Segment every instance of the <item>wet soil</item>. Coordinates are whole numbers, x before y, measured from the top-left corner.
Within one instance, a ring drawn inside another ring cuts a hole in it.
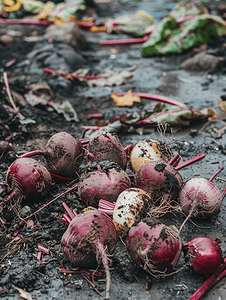
[[[0,140],[8,140],[14,147],[2,156],[0,162],[0,182],[5,182],[8,167],[20,154],[37,149],[44,150],[49,137],[60,131],[66,131],[81,139],[84,131],[83,126],[96,125],[96,120],[87,116],[91,113],[103,113],[105,121],[124,112],[129,113],[150,110],[158,102],[142,99],[142,103],[135,103],[133,107],[116,107],[110,96],[111,92],[127,92],[130,88],[134,92],[139,92],[164,95],[187,104],[189,108],[200,109],[210,107],[216,111],[218,122],[214,123],[218,128],[224,124],[225,114],[216,107],[216,99],[224,99],[226,92],[225,87],[226,77],[224,67],[220,68],[215,72],[188,72],[179,68],[181,62],[192,56],[192,50],[180,55],[161,57],[141,58],[139,44],[120,46],[114,46],[118,51],[111,52],[110,47],[99,46],[99,40],[128,38],[127,35],[110,35],[104,32],[96,33],[84,31],[89,47],[84,51],[76,49],[77,53],[83,57],[86,65],[92,69],[94,73],[110,66],[119,71],[137,65],[138,69],[133,78],[124,85],[111,87],[88,87],[76,80],[72,81],[66,78],[56,77],[44,73],[26,72],[26,55],[32,51],[38,42],[28,42],[23,40],[23,36],[38,36],[44,33],[45,27],[22,25],[0,25],[1,31],[7,29],[22,32],[21,36],[15,36],[13,45],[1,45],[0,67],[2,72],[7,71],[11,91],[17,92],[16,103],[24,117],[36,120],[35,124],[21,124],[17,116],[5,113],[0,106]],[[54,180],[50,191],[43,199],[26,200],[18,199],[0,208],[0,295],[2,299],[18,299],[19,295],[14,286],[24,289],[32,295],[32,299],[102,299],[92,286],[93,280],[82,270],[78,270],[64,258],[60,248],[61,238],[68,226],[57,219],[65,213],[61,202],[65,202],[70,208],[80,212],[86,207],[75,191],[59,199],[36,215],[33,219],[21,227],[18,225],[20,221],[64,191],[76,184],[76,175],[72,183],[59,182]],[[189,267],[164,279],[153,278],[133,263],[120,237],[118,237],[117,246],[112,258],[111,271],[111,299],[182,299],[188,299],[192,294],[204,281],[205,277],[194,274]],[[154,129],[152,133],[144,134],[119,132],[118,134],[123,146],[136,143],[145,138],[157,138],[171,145],[174,154],[178,152],[184,161],[202,152],[206,154],[205,158],[180,170],[184,181],[196,176],[208,178],[225,164],[226,146],[226,135],[222,134],[217,140],[205,130],[211,127],[212,123],[199,123],[182,130],[169,132]],[[77,113],[79,122],[67,122],[62,116],[41,106],[32,107],[24,104],[23,96],[29,89],[30,83],[45,82],[52,88],[55,101],[60,103],[67,98]],[[131,2],[122,0],[90,7],[90,11],[94,11],[101,17],[114,17],[141,9],[145,9],[159,21],[176,5],[170,0]],[[198,220],[186,223],[181,233],[182,242],[185,243],[198,236],[205,236],[219,240],[224,256],[226,252],[225,214],[226,208],[224,200],[220,212],[208,220]],[[202,298],[212,300],[226,299],[226,282],[223,278]],[[179,211],[164,216],[164,222],[179,227],[185,218]],[[95,283],[98,290],[105,296],[105,275],[102,270],[100,277],[96,276]],[[41,261],[37,261],[38,243],[51,250],[49,254],[43,253]],[[226,39],[211,40],[209,46],[217,52]],[[219,13],[216,5],[223,1],[209,1],[209,7],[212,13]],[[225,180],[215,179],[214,182],[222,192],[225,186]],[[185,264],[183,253],[174,270],[179,271]],[[0,104],[7,104],[2,83],[0,87],[1,98]],[[0,201],[6,199],[6,193],[0,188]],[[8,68],[5,64],[15,58],[17,62]],[[19,228],[20,241],[12,239]],[[218,177],[226,178],[226,173],[224,169]],[[64,268],[72,271],[65,274],[60,272]],[[191,136],[193,130],[199,133]],[[127,171],[132,172],[128,163]],[[42,42],[45,46],[49,41]],[[57,47],[59,43],[52,42]],[[87,282],[84,276],[91,282]]]

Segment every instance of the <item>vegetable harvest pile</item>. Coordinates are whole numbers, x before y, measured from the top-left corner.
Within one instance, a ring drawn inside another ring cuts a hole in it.
[[[145,139],[134,145],[123,147],[117,135],[104,132],[91,139],[80,139],[65,132],[59,132],[50,138],[46,145],[46,151],[37,150],[23,154],[19,157],[9,166],[5,182],[0,185],[5,193],[4,201],[0,203],[2,210],[7,209],[8,205],[13,207],[19,203],[24,206],[25,201],[36,202],[36,198],[45,203],[45,195],[51,192],[53,184],[57,185],[61,180],[71,186],[66,191],[21,220],[21,224],[31,221],[42,210],[50,205],[54,206],[55,201],[73,191],[77,191],[79,199],[83,206],[83,211],[74,210],[75,204],[71,202],[71,209],[63,202],[63,207],[66,212],[58,220],[68,224],[68,228],[61,238],[61,251],[65,257],[71,264],[72,272],[75,268],[94,269],[92,279],[103,265],[106,276],[106,286],[105,299],[110,299],[111,263],[117,244],[122,242],[132,261],[150,276],[159,280],[183,270],[188,265],[195,273],[207,276],[214,274],[216,278],[225,270],[223,254],[218,241],[207,237],[197,236],[194,240],[186,241],[181,238],[181,233],[187,221],[191,219],[194,226],[196,221],[211,217],[219,212],[226,189],[221,193],[212,182],[215,177],[223,168],[219,170],[209,179],[195,177],[185,181],[179,171],[184,166],[205,156],[203,153],[180,165],[181,156],[174,153],[170,144],[157,140]],[[175,225],[172,215],[181,214],[182,223],[180,229]],[[184,265],[182,270],[174,270],[184,252]],[[216,281],[212,280],[206,287],[207,291]],[[168,220],[163,217],[171,216]]]

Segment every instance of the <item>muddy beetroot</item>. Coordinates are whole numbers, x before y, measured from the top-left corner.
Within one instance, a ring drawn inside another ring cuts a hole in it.
[[[126,246],[134,262],[152,275],[156,277],[164,277],[165,273],[172,270],[178,262],[182,248],[182,244],[180,239],[178,235],[178,229],[174,226],[167,226],[162,223],[153,221],[151,218],[147,218],[140,221],[129,229],[128,234],[126,240]]]
[[[98,135],[92,139],[90,141],[88,145],[87,146],[87,150],[88,152],[86,158],[87,164],[90,164],[95,161],[100,161],[107,160],[116,162],[117,164],[121,166],[121,168],[125,169],[127,163],[127,159],[126,154],[122,145],[117,135],[106,132]]]
[[[164,162],[168,161],[172,158],[172,154],[169,148],[166,144],[158,140],[147,139],[143,139],[134,146],[131,152],[130,156],[130,160],[131,166],[134,171],[137,171],[141,166],[147,162],[152,161],[157,161]]]
[[[84,267],[91,268],[95,267],[102,262],[104,266],[106,273],[107,282],[106,283],[106,296],[105,300],[109,298],[110,282],[110,273],[108,263],[108,255],[111,255],[114,251],[116,246],[117,236],[115,227],[110,217],[109,217],[104,213],[97,210],[89,210],[75,217],[70,223],[68,228],[64,234],[61,241],[62,247],[62,251],[65,256],[70,262],[79,267]]]
[[[121,167],[115,163],[111,161],[99,161],[101,162],[91,164],[87,169],[87,173],[83,174],[80,179],[78,187],[78,192],[80,197],[87,206],[98,207],[99,200],[102,199],[112,202],[116,201],[119,194],[126,189],[131,188],[131,183],[129,177],[125,171]]]
[[[47,167],[50,172],[64,176],[70,175],[77,171],[82,162],[83,158],[83,148],[81,143],[77,137],[73,137],[71,134],[64,132],[59,132],[51,137],[48,141],[46,147],[46,151],[45,155],[47,162]]]
[[[185,244],[184,244],[182,249],[185,254],[185,259],[196,273],[207,276],[212,274],[216,272],[220,266],[223,261],[222,251],[218,243],[210,238],[206,237],[198,237]]]
[[[5,202],[0,202],[1,205],[9,201],[12,197],[21,195],[25,198],[36,197],[41,196],[45,196],[49,190],[51,186],[52,181],[51,180],[51,176],[48,170],[41,164],[37,161],[33,159],[29,158],[19,158],[11,164],[8,170],[7,175],[7,182],[12,190],[11,194],[10,194]]]
[[[171,199],[176,200],[183,182],[181,176],[178,171],[175,170],[175,168],[168,164],[162,162],[150,161],[140,167],[136,172],[134,178],[134,185],[146,191],[152,198],[155,203],[159,203],[166,195]]]
[[[153,205],[152,198],[146,192],[141,189],[137,188],[129,188],[124,191],[119,195],[115,204],[113,215],[113,222],[115,226],[117,231],[122,235],[126,229],[131,227],[138,218],[146,217],[147,211],[148,213],[149,207]]]

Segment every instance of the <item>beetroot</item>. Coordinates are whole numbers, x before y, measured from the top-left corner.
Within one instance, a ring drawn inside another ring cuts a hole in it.
[[[136,223],[129,229],[128,234],[126,240],[126,246],[129,253],[131,257],[136,264],[140,266],[146,271],[152,275],[158,278],[163,277],[167,271],[171,271],[175,266],[179,259],[182,247],[182,244],[179,236],[178,235],[178,229],[174,226],[166,226],[165,224],[155,221],[150,218],[146,218]]]
[[[79,169],[83,159],[83,149],[82,145],[80,141],[77,137],[73,137],[71,134],[64,132],[59,132],[51,137],[48,141],[46,147],[46,151],[45,155],[47,162],[47,167],[50,172],[64,176],[67,176],[72,174]]]
[[[91,164],[87,169],[87,173],[84,173],[80,178],[78,188],[78,192],[80,197],[84,203],[88,206],[98,207],[99,200],[102,199],[112,202],[116,201],[119,194],[126,189],[131,187],[131,183],[129,177],[125,171],[118,165],[114,162],[110,161],[99,161],[101,162]]]
[[[67,229],[62,238],[62,251],[66,258],[72,263],[76,266],[84,268],[94,268],[102,262],[104,266],[106,273],[107,280],[106,285],[106,299],[110,298],[109,297],[110,283],[110,273],[108,265],[108,255],[111,255],[114,251],[116,246],[117,236],[116,230],[111,218],[104,213],[100,211],[96,210],[89,210],[75,217],[70,223]]]
[[[134,171],[137,171],[141,166],[147,162],[152,161],[164,162],[168,161],[172,158],[172,154],[170,149],[168,148],[166,144],[156,139],[157,140],[149,139],[143,139],[134,146],[131,152],[130,156],[130,160],[131,166]]]
[[[223,261],[223,258],[222,251],[218,243],[210,238],[206,237],[198,237],[185,244],[184,244],[182,249],[185,255],[185,259],[196,273],[207,276],[212,274],[216,272],[220,266]]]
[[[91,139],[88,145],[87,146],[87,150],[88,152],[86,158],[87,164],[90,164],[95,161],[101,161],[106,160],[113,161],[120,165],[122,169],[126,169],[127,159],[126,154],[122,145],[117,135],[106,132],[98,135]]]
[[[122,235],[126,229],[131,227],[137,219],[145,217],[150,207],[153,203],[151,198],[148,193],[147,193],[141,189],[132,187],[121,192],[116,201],[113,213],[113,222],[115,226],[117,231]]]
[[[31,158],[19,158],[12,163],[8,170],[6,179],[8,184],[12,190],[12,193],[8,197],[6,201],[0,203],[1,205],[9,201],[12,197],[16,195],[20,195],[26,198],[36,197],[41,196],[45,196],[50,189],[52,183],[51,176],[49,172],[42,164],[35,160]]]
[[[166,194],[168,197],[168,199],[176,200],[183,182],[181,176],[177,170],[172,166],[168,164],[161,162],[153,161],[149,161],[140,167],[136,172],[134,178],[134,185],[146,191],[152,198],[155,203],[160,203]]]
[[[222,201],[223,197],[218,189],[211,181],[204,178],[193,178],[185,182],[180,192],[179,197],[180,204],[184,213],[190,217],[190,216],[198,218],[207,218],[212,216],[218,212],[221,206]]]

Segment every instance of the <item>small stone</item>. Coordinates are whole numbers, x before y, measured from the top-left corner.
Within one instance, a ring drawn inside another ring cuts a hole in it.
[[[11,35],[3,34],[5,35],[1,35],[0,38],[0,42],[6,45],[8,45],[14,43],[14,41],[13,37],[9,36]]]

